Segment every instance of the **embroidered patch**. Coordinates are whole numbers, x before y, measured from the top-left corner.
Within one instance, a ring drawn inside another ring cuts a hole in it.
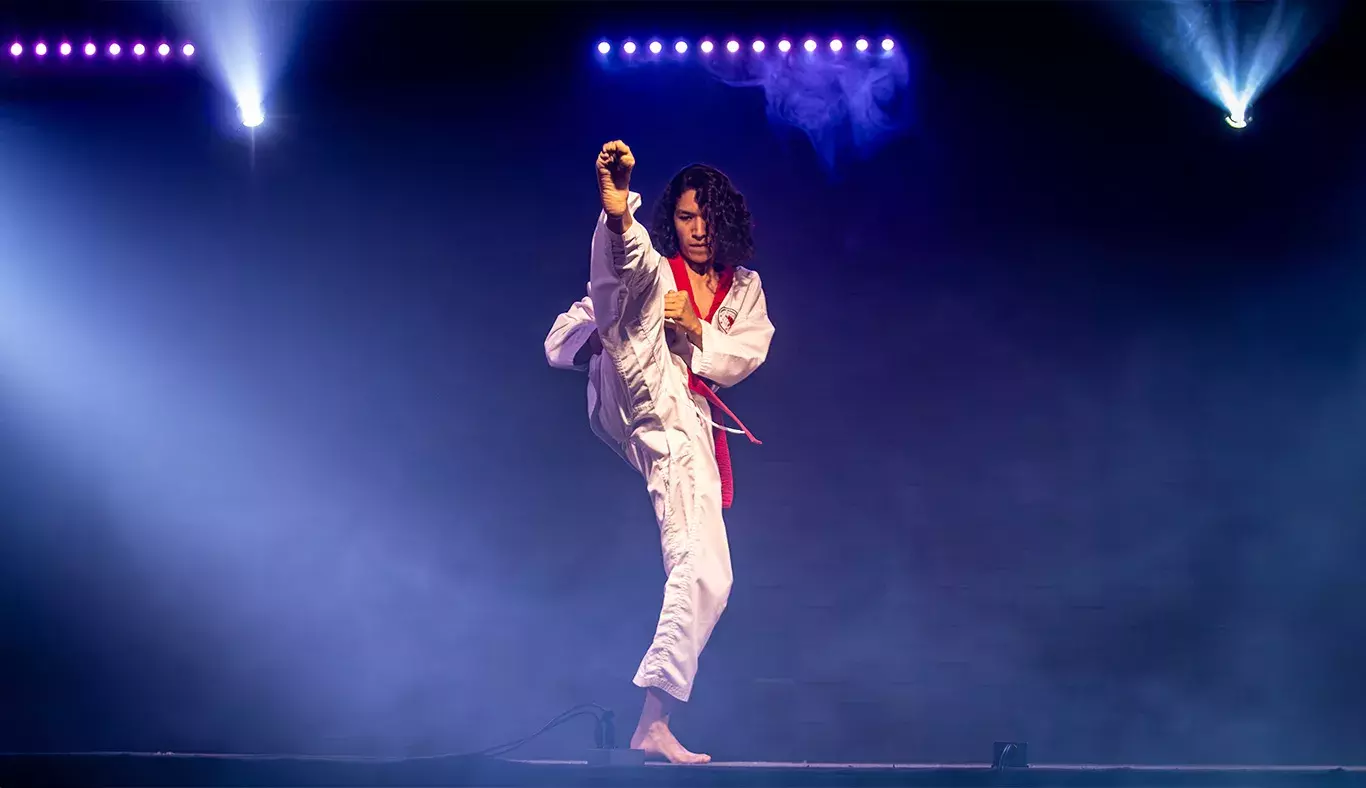
[[[737,312],[733,309],[727,307],[719,310],[715,317],[714,323],[717,329],[723,333],[728,334],[738,316]]]

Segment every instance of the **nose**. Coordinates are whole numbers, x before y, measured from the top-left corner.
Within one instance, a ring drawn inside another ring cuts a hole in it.
[[[706,236],[705,224],[700,217],[693,220],[689,229],[692,237],[697,241],[705,240]]]

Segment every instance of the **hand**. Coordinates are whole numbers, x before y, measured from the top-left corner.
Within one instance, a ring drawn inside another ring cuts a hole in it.
[[[702,330],[701,321],[695,312],[689,293],[677,291],[670,291],[664,295],[664,318],[685,332],[689,339],[695,344],[699,344]]]
[[[605,144],[597,158],[597,179],[603,209],[609,217],[618,218],[624,216],[628,210],[628,204],[630,177],[635,164],[635,159],[629,148],[625,143],[618,140]]]

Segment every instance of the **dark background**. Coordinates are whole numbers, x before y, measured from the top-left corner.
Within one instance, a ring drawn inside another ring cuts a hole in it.
[[[583,293],[595,203],[590,160],[605,139],[631,143],[647,204],[679,167],[698,159],[723,167],[748,194],[776,338],[768,364],[727,399],[766,444],[736,447],[737,503],[728,518],[737,585],[678,730],[683,741],[723,759],[983,761],[993,739],[1029,740],[1033,759],[1048,762],[1361,762],[1365,760],[1366,330],[1364,90],[1351,75],[1363,14],[1348,6],[1305,57],[1256,104],[1254,125],[1236,134],[1213,107],[1134,47],[1101,4],[967,2],[818,6],[321,3],[310,6],[253,151],[224,118],[233,103],[203,74],[183,68],[90,68],[61,75],[0,64],[0,751],[189,750],[394,754],[473,750],[527,733],[567,705],[595,700],[631,721],[640,698],[628,682],[653,628],[662,581],[657,534],[640,480],[587,430],[582,376],[548,369],[540,345],[555,315]],[[591,56],[596,37],[803,30],[891,31],[912,52],[911,127],[876,155],[827,172],[800,133],[768,123],[760,90],[726,87],[698,69],[604,71]],[[173,29],[161,5],[111,3],[6,7],[0,34],[81,29],[123,36]],[[525,749],[527,755],[574,755],[590,738],[574,724]]]

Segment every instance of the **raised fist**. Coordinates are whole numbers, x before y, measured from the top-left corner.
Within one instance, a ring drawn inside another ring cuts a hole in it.
[[[607,215],[613,217],[623,217],[628,210],[630,175],[636,163],[630,149],[625,143],[618,140],[605,144],[597,158],[597,177],[602,206]]]

